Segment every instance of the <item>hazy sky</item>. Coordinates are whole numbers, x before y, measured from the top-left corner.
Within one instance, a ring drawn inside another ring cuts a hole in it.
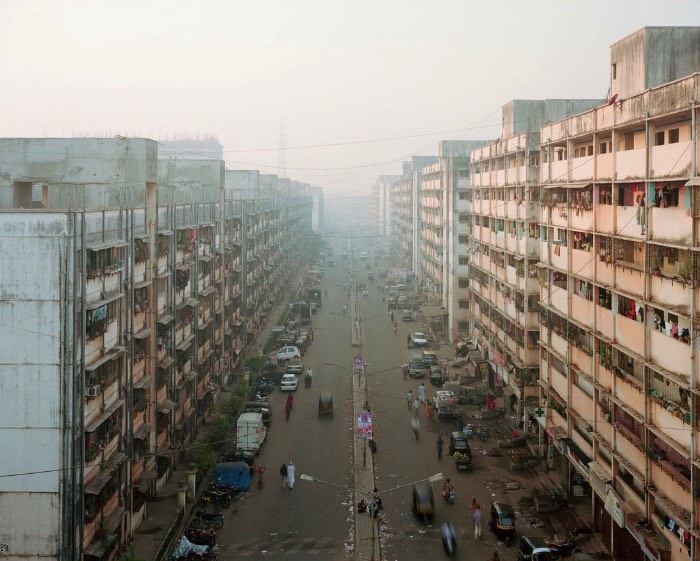
[[[367,190],[379,174],[400,174],[401,161],[413,155],[435,155],[438,140],[495,138],[500,135],[500,107],[510,99],[573,98],[604,98],[608,92],[609,45],[643,26],[700,25],[700,1],[620,0],[551,1],[447,0],[414,1],[272,0],[7,1],[0,0],[1,137],[130,135],[161,139],[208,134],[220,138],[228,168],[254,168],[266,173],[278,173],[280,133],[284,125],[286,176],[333,190]]]

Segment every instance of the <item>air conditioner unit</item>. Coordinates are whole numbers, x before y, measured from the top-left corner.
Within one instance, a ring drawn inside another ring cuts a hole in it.
[[[89,397],[96,397],[100,395],[101,391],[101,386],[99,385],[96,385],[92,386],[88,386],[86,389],[86,396]]]

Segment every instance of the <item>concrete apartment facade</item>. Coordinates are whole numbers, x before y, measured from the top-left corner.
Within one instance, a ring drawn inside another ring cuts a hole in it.
[[[468,276],[468,220],[469,154],[473,149],[483,145],[488,141],[441,141],[438,146],[438,161],[421,169],[421,189],[419,202],[420,230],[420,269],[417,275],[424,293],[428,296],[430,305],[423,310],[430,323],[432,332],[437,336],[453,341],[468,333],[469,307]]]
[[[216,160],[158,160],[158,143],[148,139],[0,139],[0,250],[3,255],[0,342],[1,437],[11,451],[3,465],[4,476],[0,481],[0,512],[14,514],[3,519],[0,540],[13,545],[9,559],[114,559],[146,514],[146,498],[165,483],[182,447],[191,441],[222,387],[241,363],[249,336],[254,334],[270,302],[286,283],[286,264],[298,254],[311,227],[311,197],[303,185],[280,194],[275,177],[266,176],[269,189],[247,199],[227,190],[223,162]]]
[[[539,127],[544,123],[570,115],[600,104],[602,100],[512,100],[502,108],[502,138],[471,151],[470,161],[471,171],[469,223],[471,242],[469,268],[471,297],[470,336],[478,350],[470,358],[470,367],[483,374],[494,397],[502,397],[505,409],[518,419],[522,419],[526,412],[539,406],[537,380],[539,361],[539,325],[537,315],[539,295],[538,271],[539,245],[538,207],[539,203],[539,158],[540,144]]]
[[[421,240],[420,217],[421,169],[437,162],[437,156],[413,156],[410,161],[403,162],[403,172],[401,176],[397,177],[392,186],[393,203],[392,228],[394,234],[392,242],[392,249],[397,265],[405,266],[407,270],[416,273],[420,270],[420,252]]]
[[[616,559],[698,560],[700,497],[698,358],[698,226],[700,218],[700,179],[698,175],[698,102],[700,91],[700,28],[644,28],[611,46],[611,102],[541,127],[539,228],[540,232],[540,393],[549,448],[549,460],[568,489],[590,499],[595,523]]]

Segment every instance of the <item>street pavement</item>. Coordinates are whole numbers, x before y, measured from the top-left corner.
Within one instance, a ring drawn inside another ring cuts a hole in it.
[[[284,422],[284,396],[277,391],[272,396],[272,426],[257,462],[266,466],[265,487],[252,489],[224,511],[226,523],[219,534],[219,559],[226,560],[240,557],[295,560],[309,559],[339,560],[343,559],[411,561],[443,555],[438,528],[445,521],[453,522],[458,534],[457,559],[488,560],[496,549],[504,560],[515,558],[517,548],[500,545],[487,528],[489,504],[496,500],[510,502],[518,513],[518,535],[552,535],[585,525],[590,516],[589,498],[551,519],[532,515],[527,505],[534,492],[547,493],[556,487],[555,475],[537,467],[521,472],[508,471],[504,458],[487,454],[496,446],[495,439],[472,445],[475,468],[471,473],[458,473],[446,450],[450,432],[457,424],[427,419],[421,410],[419,440],[413,439],[405,397],[410,388],[415,394],[421,381],[403,378],[400,366],[405,363],[406,335],[414,330],[428,331],[422,322],[402,322],[399,315],[396,335],[379,291],[374,287],[342,316],[342,303],[350,304],[343,286],[351,263],[336,258],[337,268],[328,269],[322,286],[329,294],[314,319],[314,342],[304,356],[305,366],[314,368],[313,388],[304,389],[302,378],[289,422]],[[133,545],[136,556],[148,560],[154,559],[164,536],[176,517],[176,489],[191,461],[187,453],[157,499],[148,501],[146,518],[137,531]],[[436,515],[431,525],[415,519],[410,510],[411,484],[440,472],[453,481],[457,494],[456,505],[445,505],[440,496],[442,483],[434,484]],[[354,438],[353,417],[366,401],[372,411],[378,454],[363,456],[364,443]],[[356,513],[357,497],[352,491],[368,492],[376,484],[385,505],[377,525],[373,525],[370,516]],[[335,409],[333,419],[317,418],[317,401],[321,388],[332,389]],[[296,466],[297,482],[292,490],[280,488],[279,464],[292,460]],[[469,507],[473,497],[481,502],[484,517],[482,537],[475,540]],[[362,380],[352,373],[353,357],[361,353],[366,362],[366,391]],[[489,422],[492,430],[510,431],[511,418],[503,417],[500,422]],[[442,459],[438,461],[435,442],[441,432],[446,445]],[[581,549],[599,552],[603,547],[594,536]],[[437,348],[441,360],[452,358],[452,346]],[[258,336],[262,345],[272,331],[272,322]],[[287,304],[283,301],[269,316],[275,321]],[[463,407],[467,416],[479,416],[478,407]],[[300,481],[302,472],[322,481]],[[358,269],[358,282],[366,282],[366,271]],[[354,332],[354,320],[360,319],[361,330]],[[435,391],[426,381],[428,397]],[[200,439],[206,435],[207,425],[200,432]]]

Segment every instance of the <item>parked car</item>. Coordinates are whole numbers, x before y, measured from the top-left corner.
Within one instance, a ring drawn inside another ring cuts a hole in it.
[[[411,310],[403,310],[402,313],[402,320],[405,322],[409,322],[413,320],[413,315]]]
[[[234,462],[243,461],[248,465],[251,476],[254,471],[255,467],[255,455],[251,452],[244,450],[228,450],[220,457],[219,462]]]
[[[286,346],[282,347],[275,351],[278,361],[284,361],[289,360],[293,358],[301,358],[301,353],[298,347],[294,346]]]
[[[304,371],[304,362],[300,359],[295,358],[291,360],[287,363],[286,372],[290,374],[299,375]]]
[[[249,401],[251,402],[245,402],[243,406],[243,412],[252,412],[261,413],[263,419],[263,423],[267,426],[270,426],[271,416],[270,404],[267,402]],[[237,460],[224,460],[227,461],[239,461]]]
[[[296,374],[290,373],[285,373],[282,377],[280,385],[280,391],[296,391],[298,383],[298,378]]]
[[[411,339],[414,346],[418,347],[422,347],[427,346],[427,339],[424,333],[420,332],[416,332],[412,334]]]

